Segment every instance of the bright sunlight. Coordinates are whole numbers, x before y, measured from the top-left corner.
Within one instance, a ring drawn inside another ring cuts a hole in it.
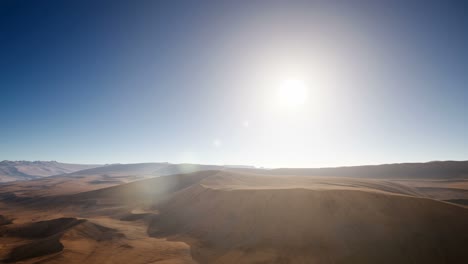
[[[288,80],[283,80],[278,88],[277,93],[278,100],[281,106],[288,107],[297,107],[302,105],[306,103],[308,96],[308,88],[306,84],[303,80],[297,79],[286,79]]]

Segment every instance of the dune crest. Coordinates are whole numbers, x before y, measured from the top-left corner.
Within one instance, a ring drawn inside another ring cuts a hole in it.
[[[195,185],[179,192],[166,203],[158,208],[162,213],[150,223],[148,233],[153,236],[186,237],[195,238],[196,242],[191,242],[194,257],[201,263],[254,263],[258,262],[273,263],[413,263],[430,263],[457,262],[461,259],[468,260],[468,255],[463,246],[468,240],[468,211],[459,207],[428,199],[407,196],[357,190],[318,190],[298,188],[276,189],[217,189],[199,185]]]

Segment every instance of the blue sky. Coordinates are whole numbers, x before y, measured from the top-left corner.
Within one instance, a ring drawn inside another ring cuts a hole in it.
[[[109,1],[12,1],[0,1],[0,111],[2,118],[0,129],[0,159],[21,160],[53,160],[82,163],[99,163],[160,161],[217,164],[241,164],[272,167],[311,167],[439,160],[468,160],[468,64],[467,4],[461,1]],[[307,87],[307,99],[303,105],[283,109],[277,101],[277,87],[287,79],[299,79]]]

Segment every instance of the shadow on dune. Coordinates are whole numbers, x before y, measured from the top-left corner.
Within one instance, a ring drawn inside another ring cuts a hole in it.
[[[3,237],[9,237],[24,238],[26,242],[11,249],[7,257],[2,261],[9,263],[47,255],[62,251],[64,247],[60,240],[65,233],[78,227],[79,233],[83,236],[96,240],[108,240],[120,236],[115,230],[92,223],[84,219],[70,218],[57,218],[57,219],[35,222],[24,224],[13,224],[0,228],[0,235]]]

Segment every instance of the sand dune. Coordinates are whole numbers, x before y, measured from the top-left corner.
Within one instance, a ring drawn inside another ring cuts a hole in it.
[[[48,177],[40,178],[36,178],[26,181],[18,181],[6,183],[0,186],[0,198],[31,198],[71,194],[100,189],[144,179],[161,176],[183,173],[187,173],[212,169],[224,170],[226,167],[221,166],[189,164],[151,163],[138,163],[136,164],[115,164],[82,170],[71,173]]]
[[[95,190],[63,195],[37,197],[33,199],[4,199],[0,207],[5,213],[4,218],[13,219],[13,223],[1,226],[4,236],[0,239],[8,246],[0,251],[5,260],[16,260],[25,254],[25,263],[80,263],[86,259],[86,263],[101,263],[111,256],[111,263],[345,263],[463,263],[468,261],[468,252],[463,248],[468,242],[468,210],[463,207],[435,200],[422,191],[419,185],[390,180],[346,177],[296,176],[266,175],[226,170],[213,170],[151,178]],[[31,256],[27,252],[40,252]],[[45,240],[39,247],[38,240]]]
[[[176,236],[191,244],[193,255],[200,263],[405,263],[450,263],[468,259],[463,246],[468,240],[468,211],[459,207],[419,197],[416,191],[398,184],[375,181],[362,181],[339,178],[269,177],[221,172],[200,178],[199,174],[191,186],[179,185],[176,192],[165,203],[155,206],[162,213],[150,223],[148,234],[159,237]]]
[[[190,249],[188,245],[182,242],[170,241],[149,237],[146,232],[146,225],[140,222],[127,222],[115,220],[103,217],[92,219],[62,218],[18,224],[14,224],[4,228],[0,241],[0,260],[7,263],[20,261],[22,263],[143,263],[195,263],[190,256]],[[39,213],[30,211],[22,216],[46,217],[52,215],[51,211]],[[35,235],[30,236],[27,231],[34,227],[42,231],[35,231]],[[16,230],[11,233],[7,230]]]
[[[0,229],[1,240],[7,240],[2,243],[12,248],[3,261],[6,262],[14,262],[27,259],[47,256],[54,253],[61,252],[64,248],[62,240],[65,236],[65,240],[70,239],[70,234],[78,232],[81,239],[85,238],[92,239],[96,241],[109,240],[120,236],[115,230],[92,223],[83,219],[69,218],[59,218],[50,220],[21,224],[12,224],[4,226]],[[11,240],[17,238],[24,238],[18,245],[16,241],[12,243]]]
[[[287,189],[214,189],[199,184],[180,192],[159,208],[161,214],[150,225],[148,232],[154,236],[186,236],[197,239],[191,243],[194,257],[201,263],[253,263],[257,262],[274,263],[442,263],[447,260],[451,263],[468,259],[464,246],[468,238],[468,212],[464,209],[431,200],[399,195],[353,190],[318,190],[297,188]]]
[[[88,211],[94,207],[99,208],[104,204],[108,207],[120,205],[135,206],[152,206],[163,203],[179,191],[192,186],[199,185],[213,189],[222,189],[227,191],[235,189],[250,189],[254,190],[269,189],[296,189],[298,188],[316,190],[354,190],[392,194],[409,195],[419,197],[425,197],[417,191],[417,189],[393,182],[379,180],[363,179],[355,179],[332,177],[274,176],[268,176],[227,171],[204,171],[188,174],[180,174],[161,177],[134,182],[113,187],[105,188],[93,191],[80,193],[75,195],[64,196],[59,199],[48,199],[36,201],[45,205],[55,204],[52,206],[58,206],[53,202],[58,200],[58,203],[67,205],[74,204],[87,204],[86,211]]]

